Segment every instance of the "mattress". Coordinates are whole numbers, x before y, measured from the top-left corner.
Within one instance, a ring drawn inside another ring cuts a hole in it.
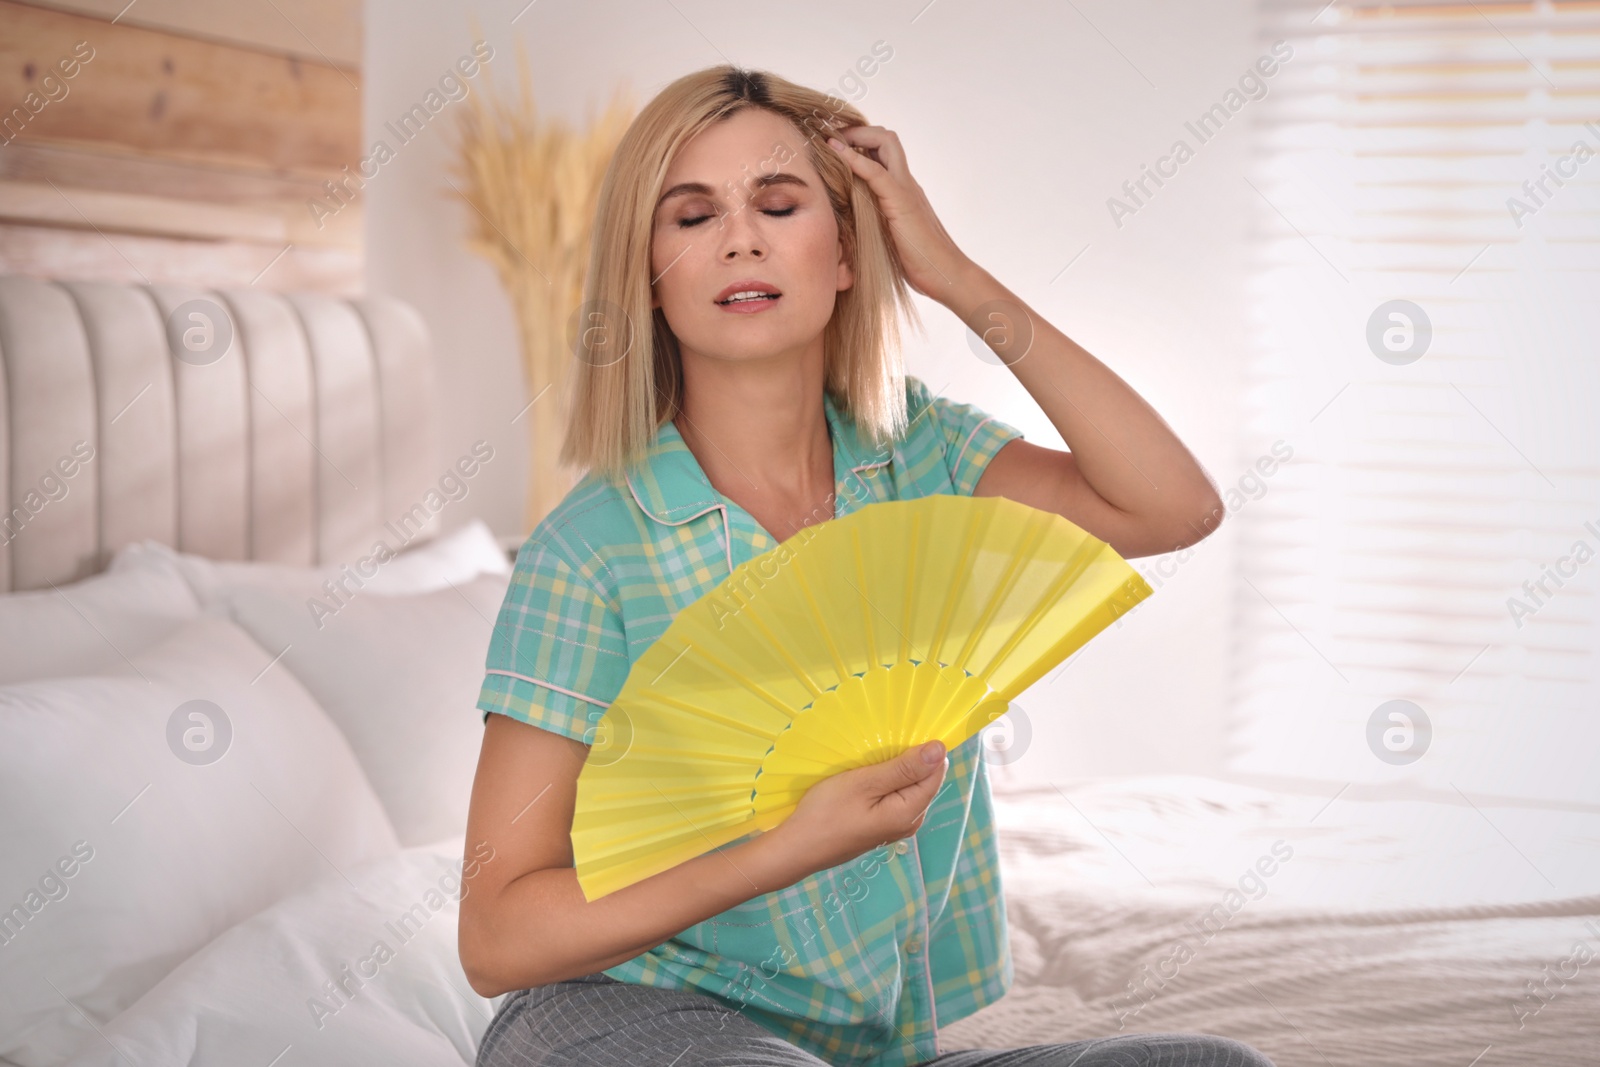
[[[941,1051],[1079,1040],[1136,1032],[1199,1031],[1253,1043],[1282,1067],[1404,1064],[1416,1067],[1600,1064],[1600,812],[1515,803],[1458,791],[1443,795],[1359,785],[1293,792],[1197,776],[1157,776],[1113,781],[994,786],[1015,978],[1007,997],[941,1029]]]

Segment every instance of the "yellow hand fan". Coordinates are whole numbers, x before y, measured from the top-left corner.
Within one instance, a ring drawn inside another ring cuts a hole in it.
[[[1003,498],[945,495],[870,503],[851,514],[803,529],[775,548],[735,568],[717,587],[679,612],[660,638],[640,656],[599,724],[579,780],[571,835],[579,884],[590,901],[757,831],[772,829],[788,816],[811,785],[833,773],[895,758],[909,746],[937,738],[952,750],[1007,711],[1009,701],[1153,592],[1147,581],[1108,545],[1062,517]]]

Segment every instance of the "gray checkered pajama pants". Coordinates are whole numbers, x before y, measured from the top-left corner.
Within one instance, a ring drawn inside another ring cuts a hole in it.
[[[600,973],[511,993],[501,1005],[480,1043],[475,1067],[830,1067],[824,1061],[784,1040],[715,999],[699,993],[624,983]],[[979,1049],[948,1052],[924,1063],[936,1067],[1273,1067],[1272,1061],[1252,1047],[1227,1038],[1196,1033],[1126,1034],[1086,1041],[998,1050]]]

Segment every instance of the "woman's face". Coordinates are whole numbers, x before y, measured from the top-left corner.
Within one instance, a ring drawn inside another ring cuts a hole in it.
[[[657,205],[651,244],[652,307],[660,307],[683,350],[716,359],[743,360],[801,355],[816,340],[833,314],[837,292],[853,284],[853,275],[845,262],[837,222],[825,189],[804,148],[804,137],[789,120],[764,109],[748,108],[707,129],[685,144],[671,163]],[[729,305],[718,304],[732,290],[769,288],[781,295]]]

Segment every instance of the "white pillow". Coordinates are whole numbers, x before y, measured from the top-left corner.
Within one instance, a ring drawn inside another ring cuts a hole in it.
[[[379,568],[374,578],[367,582],[363,589],[385,595],[401,595],[439,590],[484,574],[510,575],[512,568],[511,559],[482,519],[474,519],[462,527],[441,536],[429,543],[402,552]]]
[[[489,574],[441,591],[410,596],[354,596],[335,608],[327,597],[304,597],[279,589],[240,587],[227,592],[225,602],[232,617],[272,654],[283,650],[282,664],[295,674],[344,733],[390,817],[402,846],[420,845],[465,833],[471,789],[483,736],[481,717],[475,711],[493,628],[510,579]]]
[[[166,566],[180,571],[204,607],[222,600],[231,588],[248,587],[288,589],[302,596],[316,595],[331,580],[339,591],[334,599],[355,598],[364,594],[403,595],[447,588],[486,573],[510,575],[511,563],[483,521],[477,520],[423,545],[392,554],[386,561],[375,551],[341,564],[311,566],[249,561],[221,561],[179,552],[152,540],[124,549],[112,566]]]
[[[292,675],[227,618],[199,614],[113,675],[61,678],[0,688],[0,924],[0,1055],[26,1067],[58,1064],[97,1035],[92,1026],[112,1019],[192,953],[235,923],[316,880],[339,877],[359,862],[398,851],[393,830],[342,735]],[[196,700],[212,702],[210,747],[203,746],[206,720],[189,718]]]
[[[473,992],[459,963],[457,936],[459,900],[494,852],[486,843],[469,852],[460,837],[428,848],[412,849],[347,870],[349,881],[333,878],[285,899],[224,933],[173,971],[127,1011],[103,1027],[104,1037],[88,1044],[67,1067],[140,1067],[173,1064],[218,1067],[293,1063],[296,1067],[345,1067],[352,1064],[382,1064],[386,1067],[459,1067],[471,1063],[497,1003]],[[345,992],[331,992],[329,982],[344,983]]]
[[[200,605],[179,572],[171,567],[154,566],[101,573],[58,588],[0,594],[0,685],[56,676],[84,674],[126,667],[125,656],[133,656],[166,637],[173,629],[200,613]]]

